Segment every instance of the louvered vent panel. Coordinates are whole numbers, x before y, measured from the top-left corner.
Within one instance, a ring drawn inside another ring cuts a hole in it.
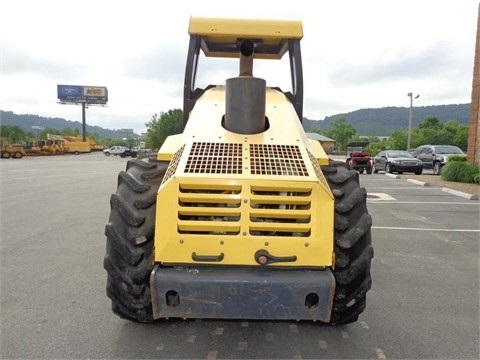
[[[178,232],[183,234],[212,235],[238,235],[240,231],[241,205],[241,185],[218,184],[196,185],[180,183],[179,188],[180,191],[178,201]]]
[[[308,186],[302,187],[298,186],[290,188],[286,187],[280,188],[267,188],[260,186],[251,186],[251,193],[252,195],[250,203],[250,222],[249,231],[250,235],[259,236],[288,236],[309,237],[311,234],[311,223],[312,189]]]

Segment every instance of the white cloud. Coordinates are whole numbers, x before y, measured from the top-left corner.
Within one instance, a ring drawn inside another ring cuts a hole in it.
[[[408,106],[407,92],[422,93],[417,105],[432,105],[470,102],[478,8],[478,1],[392,0],[349,0],[312,2],[304,0],[292,1],[259,1],[245,0],[239,3],[214,0],[169,2],[140,0],[135,2],[119,1],[114,2],[86,0],[66,5],[65,1],[6,0],[1,3],[0,109],[10,111],[77,120],[81,119],[81,107],[57,104],[56,84],[107,86],[109,93],[108,107],[90,107],[87,112],[87,123],[109,128],[133,128],[138,132],[143,131],[145,123],[156,113],[182,107],[184,65],[188,43],[188,23],[190,16],[231,17],[302,20],[304,29],[302,44],[305,88],[304,116],[323,120],[325,116],[371,107]],[[215,64],[208,67],[203,79],[222,82],[228,77],[234,76],[237,68]],[[262,64],[255,64],[256,75],[268,77],[269,85],[287,86],[290,81]]]

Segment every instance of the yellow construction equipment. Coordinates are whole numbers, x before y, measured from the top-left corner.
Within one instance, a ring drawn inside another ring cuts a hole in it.
[[[90,137],[85,137],[86,141],[83,141],[83,137],[79,136],[63,136],[68,146],[74,150],[69,152],[82,152],[101,151],[107,148],[106,146],[97,144],[95,140]]]
[[[41,156],[60,155],[64,155],[66,151],[64,144],[56,140],[39,140],[37,141],[30,141],[26,142],[24,146],[25,148],[25,152],[30,156]]]
[[[10,158],[17,159],[22,158],[22,157],[27,155],[22,145],[16,144],[8,145],[5,138],[0,138],[0,158],[5,159]]]
[[[371,286],[370,266],[373,255],[371,236],[372,221],[367,209],[365,189],[360,187],[358,172],[348,168],[344,162],[331,161],[318,142],[309,139],[302,126],[303,82],[300,42],[303,36],[302,22],[298,21],[198,18],[192,17],[188,31],[190,36],[184,83],[184,133],[168,137],[155,158],[130,160],[119,175],[117,190],[110,198],[111,212],[105,231],[107,242],[104,266],[107,272],[106,292],[112,303],[113,312],[123,318],[140,322],[169,318],[310,320],[334,325],[354,322],[365,309],[367,293]],[[198,59],[202,54],[207,57],[231,58],[238,62],[238,72],[222,84],[195,88]],[[258,59],[277,60],[286,56],[290,60],[291,92],[267,85],[265,80],[254,76],[254,64]]]
[[[79,154],[80,153],[91,153],[92,149],[90,141],[82,141],[82,137],[65,136],[54,134],[47,134],[47,138],[48,140],[57,142],[62,144],[65,153]]]

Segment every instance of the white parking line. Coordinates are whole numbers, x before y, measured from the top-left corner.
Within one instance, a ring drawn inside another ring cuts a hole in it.
[[[431,231],[444,232],[480,232],[480,229],[449,229],[429,228],[419,228],[399,227],[388,227],[376,226],[372,226],[372,229],[376,229],[397,230],[403,230],[422,231],[426,231],[433,232]]]
[[[366,200],[370,203],[377,203],[388,204],[392,203],[399,204],[436,204],[457,205],[474,205],[479,206],[480,202],[476,201],[462,202],[444,202],[434,201],[430,202],[424,201],[426,202],[412,201],[397,201],[399,200],[393,201],[377,201],[368,199]]]
[[[397,200],[397,199],[388,194],[384,193],[372,193],[368,192],[367,195],[367,200],[372,201],[390,201]]]

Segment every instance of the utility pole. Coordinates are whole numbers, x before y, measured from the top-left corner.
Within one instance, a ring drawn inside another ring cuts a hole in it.
[[[413,94],[414,93],[410,92],[406,95],[410,97],[409,117],[408,126],[407,145],[407,151],[410,151],[411,141],[412,123],[413,103]],[[416,99],[421,95],[416,95],[415,98]]]
[[[82,141],[85,142],[86,142],[86,115],[85,111],[86,107],[86,103],[84,102],[82,102]]]

